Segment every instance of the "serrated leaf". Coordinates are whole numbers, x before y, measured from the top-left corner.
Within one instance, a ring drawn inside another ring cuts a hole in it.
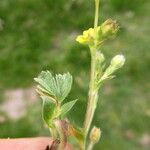
[[[68,72],[67,74],[63,74],[63,75],[60,74],[56,75],[56,82],[58,91],[57,96],[57,97],[61,102],[66,98],[69,93],[71,89],[72,83],[72,77]]]
[[[69,93],[71,89],[72,83],[72,76],[68,73],[62,75],[60,74],[56,75],[55,79],[49,71],[42,71],[38,78],[33,79],[38,83],[41,85],[37,87],[41,90],[41,91],[45,93],[49,93],[50,95],[55,97],[58,101],[62,102],[67,96]]]
[[[66,114],[67,113],[68,113],[77,101],[78,100],[74,100],[69,102],[68,102],[64,104],[61,108],[61,115],[63,118]]]
[[[55,96],[57,92],[57,89],[55,80],[52,75],[49,71],[42,71],[38,78],[34,78],[35,81],[40,84],[41,87],[48,91],[49,94]]]
[[[53,102],[49,97],[45,96],[41,96],[41,97],[43,100],[43,108],[42,112],[43,118],[47,125],[50,126],[51,126],[53,118],[55,118],[56,110],[56,106],[54,102],[53,104]]]

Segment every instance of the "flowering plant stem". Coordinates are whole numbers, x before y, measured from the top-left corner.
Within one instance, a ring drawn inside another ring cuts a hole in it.
[[[85,132],[85,136],[87,136],[89,130],[93,119],[94,114],[96,107],[98,96],[98,92],[95,88],[95,70],[96,72],[95,67],[96,63],[95,56],[95,52],[93,52],[93,54],[91,56],[91,77],[89,89],[89,93],[88,102],[86,115],[84,124]]]
[[[97,37],[95,36],[97,36],[96,32],[98,24],[99,4],[100,0],[95,0],[95,12],[94,27],[95,33],[94,42],[94,46],[90,47],[91,57],[91,73],[89,89],[88,102],[86,114],[84,123],[85,135],[85,140],[86,140],[91,124],[93,119],[97,103],[98,97],[98,91],[96,87],[95,86],[96,80],[95,82],[96,78],[96,53],[99,48],[98,45]]]

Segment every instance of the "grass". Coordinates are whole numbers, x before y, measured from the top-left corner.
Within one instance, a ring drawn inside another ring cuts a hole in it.
[[[74,99],[78,96],[80,100],[69,115],[75,118],[71,121],[81,124],[83,120],[83,116],[81,114],[85,113],[85,101],[87,97],[87,93],[89,77],[89,65],[90,61],[89,54],[87,47],[83,47],[77,44],[74,40],[78,33],[92,25],[93,17],[93,9],[92,0],[88,3],[83,0],[70,1],[60,0],[60,3],[53,3],[49,0],[32,0],[28,1],[24,0],[0,0],[0,49],[1,53],[0,58],[0,82],[1,96],[4,91],[9,88],[24,87],[28,87],[33,86],[33,78],[43,69],[49,69],[56,73],[70,71],[74,78],[74,83],[72,91],[69,97]],[[118,20],[121,25],[121,29],[116,40],[108,41],[105,47],[101,48],[110,59],[114,54],[121,53],[126,54],[127,60],[125,67],[117,73],[118,77],[105,85],[102,90],[98,108],[96,114],[95,119],[93,124],[100,126],[103,132],[101,141],[95,149],[112,150],[126,149],[139,150],[146,150],[150,148],[140,145],[139,142],[143,135],[149,132],[150,121],[148,113],[149,107],[149,99],[150,95],[148,90],[150,86],[148,82],[150,58],[149,33],[150,20],[149,19],[149,10],[150,2],[146,1],[139,7],[138,3],[133,1],[132,7],[126,7],[126,5],[121,3],[122,7],[117,7],[115,3],[113,5],[109,0],[105,1],[103,0],[101,10],[101,22],[107,18],[112,17]],[[28,114],[19,120],[15,121],[9,120],[3,124],[0,124],[0,137],[22,137],[33,136],[48,135],[47,131],[43,126],[40,114],[40,102],[37,102],[34,107],[30,106]],[[130,139],[127,135],[128,130],[132,132],[133,135]],[[1,99],[1,104],[3,100]]]

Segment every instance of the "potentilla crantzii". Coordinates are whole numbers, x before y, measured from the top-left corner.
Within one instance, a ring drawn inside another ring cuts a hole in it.
[[[49,129],[52,136],[54,140],[57,139],[58,141],[57,145],[59,150],[64,150],[66,146],[69,137],[71,136],[75,140],[76,144],[75,148],[83,150],[92,150],[94,146],[99,140],[101,136],[101,129],[94,126],[90,132],[90,130],[95,111],[97,107],[97,103],[99,96],[98,92],[100,88],[107,79],[113,79],[115,72],[123,66],[125,62],[125,57],[121,54],[114,56],[107,67],[106,64],[107,59],[104,54],[101,50],[101,45],[110,37],[116,34],[119,29],[117,22],[111,19],[108,19],[103,23],[99,25],[98,21],[99,11],[99,4],[100,0],[95,0],[95,12],[94,27],[89,28],[88,30],[83,31],[82,35],[77,36],[76,41],[80,43],[89,47],[91,55],[91,72],[87,104],[87,109],[83,126],[80,127],[73,124],[67,119],[67,113],[70,111],[77,101],[77,99],[72,101],[66,102],[66,99],[71,90],[72,84],[72,77],[70,73],[60,74],[53,75],[50,71],[42,71],[38,77],[34,79],[37,83],[37,91],[42,99],[43,101],[43,118]],[[51,149],[54,145],[52,143]]]

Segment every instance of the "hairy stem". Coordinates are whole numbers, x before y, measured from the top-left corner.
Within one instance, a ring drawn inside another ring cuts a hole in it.
[[[94,27],[95,29],[98,25],[98,21],[99,13],[99,8],[100,0],[95,0],[95,16],[94,23]]]
[[[86,114],[84,123],[85,135],[85,141],[86,141],[89,130],[92,122],[96,107],[97,103],[98,96],[98,92],[96,88],[95,87],[96,68],[96,51],[98,50],[97,33],[98,20],[99,8],[99,1],[101,0],[95,0],[95,14],[94,25],[95,35],[94,46],[92,47],[90,47],[91,53],[91,77],[90,81],[89,90],[88,101]]]
[[[53,139],[56,139],[57,137],[57,133],[56,128],[52,127],[54,128],[49,128],[50,133]]]
[[[94,146],[94,144],[95,143],[91,142],[90,143],[88,146],[87,150],[92,150]]]
[[[86,116],[84,124],[85,131],[85,135],[86,137],[89,131],[90,127],[90,126],[92,122],[94,114],[96,107],[97,100],[98,96],[97,90],[95,90],[95,68],[96,62],[95,55],[97,54],[93,53],[91,57],[91,77],[89,91],[88,103],[87,108]]]
[[[59,145],[58,150],[64,150],[66,146],[67,142],[67,135],[68,125],[66,121],[64,120],[56,120],[55,123],[55,125],[57,129],[59,136],[60,140],[60,144]]]

